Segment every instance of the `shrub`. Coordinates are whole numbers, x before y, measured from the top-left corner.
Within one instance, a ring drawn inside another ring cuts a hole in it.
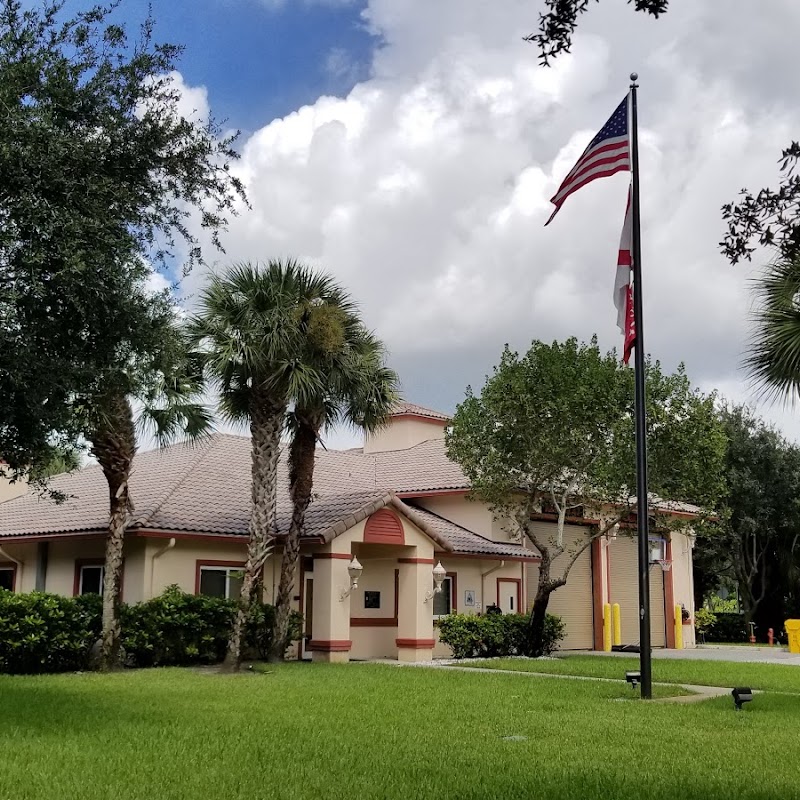
[[[216,663],[223,659],[236,605],[234,601],[201,595],[186,594],[176,586],[170,586],[160,596],[138,604],[123,607],[121,612],[122,644],[126,654],[126,663],[131,666],[179,666]]]
[[[532,650],[529,632],[529,616],[520,614],[479,615],[455,614],[441,618],[438,622],[440,641],[451,647],[454,658],[487,658],[517,655],[530,655]],[[565,626],[559,617],[547,614],[545,620],[544,651],[547,655],[557,649],[559,642],[563,639]]]
[[[90,650],[100,631],[101,610],[99,602],[83,599],[74,599],[43,593],[17,594],[0,590],[0,673],[46,673],[81,670],[88,666]]]
[[[102,598],[96,594],[70,598],[41,593],[16,594],[0,590],[0,673],[39,673],[83,670],[89,667],[92,648],[100,636],[102,625]],[[127,665],[132,667],[175,666],[218,663],[224,658],[236,603],[230,600],[186,593],[172,585],[161,595],[148,601],[121,608],[122,642]],[[254,607],[246,632],[246,648],[256,656],[267,657],[272,641],[275,614],[273,606],[266,604]],[[301,637],[302,617],[295,611],[290,619],[289,642]]]
[[[716,620],[711,626],[709,630],[706,634],[706,640],[713,642],[742,642],[747,640],[748,634],[744,619],[744,615],[736,613],[716,613]]]
[[[174,585],[169,587],[159,597],[122,609],[123,644],[128,664],[132,666],[180,666],[217,663],[224,659],[236,605],[235,601],[200,595],[187,594]],[[256,604],[252,608],[245,633],[245,654],[263,658],[268,658],[273,640],[275,617],[275,608],[268,604]],[[291,616],[287,645],[301,636],[302,616],[295,611]]]
[[[712,627],[717,621],[717,615],[705,608],[698,608],[695,612],[695,628],[697,633],[707,637]]]

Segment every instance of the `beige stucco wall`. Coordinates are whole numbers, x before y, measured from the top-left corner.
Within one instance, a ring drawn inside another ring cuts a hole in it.
[[[72,597],[74,591],[75,563],[78,559],[86,560],[91,559],[104,560],[104,541],[102,536],[89,540],[66,539],[50,543],[45,591]],[[126,581],[123,587],[123,600],[127,601],[127,593],[131,590]],[[129,562],[126,558],[125,568],[129,568]]]
[[[371,557],[361,554],[360,561],[365,568],[357,588],[352,594],[350,601],[350,638],[353,643],[349,658],[356,660],[370,658],[395,658],[397,654],[397,624],[391,625],[379,624],[387,619],[395,620],[396,597],[395,574],[399,569],[396,558]],[[380,591],[380,609],[367,609],[364,604],[366,591]],[[371,626],[353,624],[353,620],[361,621],[375,619],[379,623]]]
[[[357,628],[351,628],[350,638],[353,644],[350,653],[350,660],[364,660],[378,658],[384,658],[393,659],[397,658],[397,647],[396,643],[397,627]]]
[[[433,495],[415,498],[414,502],[426,509],[446,519],[487,538],[505,543],[519,541],[510,522],[503,518],[495,517],[489,509],[487,504],[481,501],[468,499],[467,494],[445,494],[443,495]]]
[[[50,543],[45,587],[46,591],[67,596],[73,596],[76,564],[76,560],[103,560],[105,544],[102,536],[87,540],[67,539]],[[128,539],[125,543],[124,552],[124,569],[122,598],[125,603],[139,602],[144,599],[145,540]]]
[[[168,549],[154,560],[153,556],[168,543],[168,539],[147,539],[147,557],[143,575],[146,582],[146,592],[148,596],[156,596],[171,584],[177,584],[184,592],[195,593],[198,561],[227,561],[244,563],[246,556],[246,546],[244,542],[238,541],[227,542],[223,541],[204,542],[196,539],[176,539],[175,547]],[[273,602],[280,573],[280,554],[276,553],[270,556],[265,565],[264,574],[264,594],[266,602]],[[152,570],[152,595],[149,589],[151,568]]]
[[[686,532],[672,533],[672,575],[674,599],[676,605],[682,604],[688,611],[693,622],[694,616],[693,554],[690,538],[691,531],[687,528]],[[691,648],[696,646],[694,624],[682,626],[684,648]]]
[[[246,557],[245,545],[240,542],[205,542],[187,539],[177,539],[174,548],[166,549],[169,538],[131,537],[126,538],[124,549],[123,600],[127,603],[135,603],[158,595],[169,585],[176,584],[183,590],[190,593],[195,591],[197,561],[244,561]],[[45,591],[72,597],[74,587],[76,560],[102,560],[104,556],[104,541],[101,536],[88,539],[66,539],[50,542],[49,547]],[[17,591],[33,591],[35,587],[37,556],[37,543],[4,544],[3,548],[12,559],[24,562],[17,571]],[[280,573],[280,552],[268,559],[265,569],[265,600],[273,603]],[[299,594],[301,588],[297,582],[295,594]],[[0,554],[0,561],[6,560]]]
[[[392,419],[386,427],[374,434],[365,436],[364,447],[364,453],[382,452],[407,449],[428,440],[444,438],[445,422],[415,417],[401,417]]]
[[[26,481],[20,480],[12,484],[7,477],[0,476],[0,503],[27,493],[28,489],[28,485]]]
[[[451,495],[437,495],[415,498],[414,502],[426,509],[469,530],[488,538],[492,538],[493,518],[486,504],[479,501],[471,501],[463,494],[453,494]]]
[[[12,561],[22,562],[17,564],[15,590],[17,592],[27,592],[34,591],[37,561],[37,547],[35,543],[19,543],[17,544],[3,544],[2,548]],[[0,553],[0,562],[8,560]]]
[[[398,567],[396,558],[371,558],[363,555],[360,560],[364,569],[358,588],[351,595],[350,613],[352,618],[367,619],[384,619],[393,617],[395,610],[395,572]],[[380,609],[369,609],[364,606],[366,591],[380,591]]]

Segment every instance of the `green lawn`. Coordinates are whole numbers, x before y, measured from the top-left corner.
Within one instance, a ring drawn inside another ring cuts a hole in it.
[[[800,795],[797,766],[800,761],[800,697],[764,694],[738,714],[728,698],[686,705],[617,700],[631,695],[624,685],[441,670],[409,669],[377,665],[296,665],[278,666],[271,674],[215,675],[176,670],[149,670],[108,676],[0,677],[0,798],[18,800],[261,800],[265,798],[428,798],[461,800],[535,798],[673,798],[707,800],[718,798],[791,798]]]
[[[710,660],[670,659],[652,659],[653,681],[668,683],[682,683],[709,686],[750,686],[758,689],[782,692],[800,693],[800,667],[789,665],[723,662]],[[639,670],[639,658],[580,655],[567,655],[555,659],[533,660],[512,658],[465,662],[465,666],[532,672],[623,679],[625,670]]]

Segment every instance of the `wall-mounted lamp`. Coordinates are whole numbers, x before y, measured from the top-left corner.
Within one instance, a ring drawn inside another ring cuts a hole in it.
[[[425,596],[424,601],[426,603],[430,601],[434,596],[434,595],[442,592],[442,584],[447,575],[446,570],[439,561],[432,572],[434,581],[434,587],[433,591],[428,591]]]
[[[363,571],[363,567],[358,560],[354,555],[348,566],[348,573],[351,582],[348,589],[343,589],[340,594],[340,601],[342,601],[350,595],[358,586],[358,581]]]
[[[613,525],[607,530],[607,537],[609,541],[615,541],[620,530],[620,526],[618,522]]]

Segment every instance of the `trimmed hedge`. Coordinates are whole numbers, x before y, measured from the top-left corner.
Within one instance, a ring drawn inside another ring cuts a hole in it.
[[[0,672],[33,674],[84,670],[90,667],[92,650],[100,635],[102,620],[102,599],[96,595],[69,598],[43,593],[17,594],[0,590]],[[217,663],[223,660],[236,606],[232,600],[187,594],[174,585],[157,598],[121,609],[122,641],[126,665],[131,667],[176,666]],[[255,606],[245,634],[245,646],[254,655],[266,658],[272,642],[275,614],[272,605]],[[296,611],[291,618],[289,642],[300,639],[303,618]]]
[[[478,615],[454,614],[441,618],[438,622],[440,641],[451,647],[454,658],[488,658],[519,655],[524,656],[531,655],[532,651],[529,632],[530,620],[529,615],[519,614],[498,614]],[[545,619],[544,650],[545,654],[549,654],[556,650],[565,633],[565,625],[559,617],[547,614]]]

